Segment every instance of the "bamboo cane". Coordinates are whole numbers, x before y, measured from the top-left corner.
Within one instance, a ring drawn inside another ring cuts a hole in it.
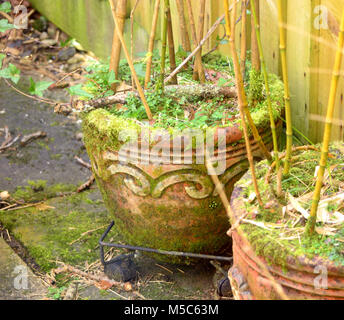
[[[155,5],[153,17],[153,21],[149,40],[148,54],[148,58],[146,66],[145,84],[145,88],[146,90],[150,81],[151,73],[151,72],[154,44],[155,37],[158,19],[159,14],[160,0],[156,0]]]
[[[247,15],[246,0],[242,0],[242,19],[241,24],[242,22],[241,29],[241,55],[240,59],[241,67],[242,77],[245,78],[246,67],[247,49],[247,30],[246,26],[247,22]]]
[[[286,122],[286,138],[287,142],[286,151],[286,156],[284,164],[284,170],[283,175],[288,175],[289,174],[291,155],[292,157],[292,144],[293,134],[291,113],[290,94],[288,74],[287,64],[286,47],[286,36],[284,27],[283,8],[283,0],[278,0],[278,17],[279,21],[280,43],[280,49],[282,69],[284,85],[284,88]]]
[[[169,7],[169,0],[164,0],[163,30],[161,47],[160,68],[160,76],[158,81],[157,82],[156,86],[156,90],[160,90],[164,91],[164,87],[165,67],[166,54],[167,40],[167,23],[168,25],[167,16],[167,11]]]
[[[140,0],[136,0],[135,4],[132,10],[131,11],[130,15],[131,33],[130,35],[131,39],[131,50],[130,50],[132,62],[134,59],[134,38],[133,40],[134,32],[134,14],[135,12],[137,7]],[[135,82],[133,78],[132,79],[132,87],[135,88]]]
[[[229,19],[229,14],[226,14],[226,25],[227,37],[229,37],[229,41],[231,50],[235,73],[236,83],[238,94],[238,98],[240,115],[245,139],[246,148],[248,161],[249,161],[252,178],[258,202],[261,207],[263,204],[260,194],[256,177],[254,165],[254,161],[252,153],[250,141],[244,111],[246,105],[247,108],[247,100],[244,87],[239,61],[238,55],[235,46],[235,41],[234,37],[235,33],[236,6],[236,1],[234,0],[233,8],[232,13],[232,27]],[[223,0],[224,4],[225,12],[229,12],[229,5],[228,0]]]
[[[115,29],[119,38],[128,63],[131,71],[132,75],[134,78],[141,100],[143,104],[149,120],[153,120],[152,114],[145,97],[144,94],[143,90],[136,73],[133,63],[131,59],[126,45],[123,36],[124,35],[120,32],[118,22],[114,5],[112,1],[113,0],[109,0],[110,5],[114,22],[115,24]]]
[[[203,38],[199,44],[189,55],[176,69],[176,70],[166,78],[164,82],[168,83],[173,76],[181,71],[186,65],[197,53],[200,49],[215,31],[225,18],[225,14],[224,14],[219,17],[208,31],[204,38]],[[233,6],[231,5],[232,6],[228,9],[231,11]]]
[[[195,22],[192,9],[191,0],[187,0],[186,2],[187,4],[190,22],[191,33],[193,41],[194,47],[198,47],[198,42],[195,24]],[[199,79],[201,83],[205,83],[205,75],[202,63],[202,58],[201,53],[199,50],[196,55],[195,61],[195,65],[198,71],[199,77]]]
[[[176,62],[175,53],[174,40],[173,29],[171,13],[170,7],[168,7],[167,10],[167,32],[169,48],[170,71],[172,73],[176,68]],[[171,83],[174,84],[178,84],[177,76],[174,76],[172,79]]]
[[[342,63],[343,58],[344,40],[344,10],[343,10],[341,22],[338,42],[338,46],[336,54],[329,97],[325,127],[323,139],[323,143],[321,152],[320,167],[318,171],[315,189],[313,197],[310,215],[306,228],[306,232],[309,234],[313,234],[317,217],[318,206],[320,199],[321,190],[323,183],[324,175],[328,157],[329,149],[329,145],[331,137],[332,125],[334,111],[335,107],[338,85],[340,74],[340,70]]]
[[[200,3],[200,8],[198,30],[198,44],[199,44],[203,37],[204,33],[205,12],[206,4],[206,0],[201,0]],[[194,69],[193,80],[199,80],[199,78],[198,65],[195,65]],[[202,47],[200,50],[200,54],[202,57]]]
[[[271,161],[272,158],[271,155],[267,149],[254,123],[250,113],[248,109],[248,105],[246,95],[243,96],[245,97],[244,104],[244,112],[250,128],[254,137],[260,148],[265,158]],[[230,21],[228,2],[225,8],[225,17],[226,21]],[[231,33],[231,26],[226,24],[226,29],[227,39]],[[234,10],[234,5],[236,5],[236,0],[232,6]],[[235,18],[233,22],[234,28],[235,26]],[[235,35],[232,35],[233,39],[234,39]],[[242,82],[243,82],[242,76],[241,78]]]
[[[259,52],[256,34],[254,31],[254,25],[255,25],[253,16],[251,16],[251,26],[252,24],[251,33],[251,52],[252,68],[260,73],[261,69],[261,68],[259,56]],[[250,0],[251,6],[252,9],[252,3],[255,2],[255,5],[258,22],[260,20],[259,13],[259,0]]]
[[[118,71],[120,59],[121,51],[121,43],[118,35],[117,32],[114,32],[112,48],[112,51],[110,61],[110,70],[114,71],[116,78],[117,80],[118,78]],[[124,34],[123,33],[125,21],[127,4],[127,0],[118,0],[117,5],[115,11],[117,12],[115,13],[118,19],[118,24],[120,33]],[[113,84],[112,85],[112,90],[116,92],[116,83],[115,83]],[[113,1],[114,0],[111,0],[112,5],[114,6]]]
[[[267,100],[270,119],[270,124],[272,133],[274,154],[276,163],[276,171],[278,172],[280,165],[278,153],[278,145],[276,129],[275,123],[273,115],[273,111],[272,107],[270,89],[267,70],[264,56],[261,38],[260,31],[260,27],[257,14],[255,5],[255,1],[251,1],[251,9],[254,22],[255,29],[257,42],[260,58],[261,66],[264,78],[266,91]]]
[[[191,52],[191,48],[189,36],[186,25],[185,17],[184,12],[184,4],[183,0],[176,0],[178,14],[179,18],[180,30],[181,40],[183,49],[187,52]]]

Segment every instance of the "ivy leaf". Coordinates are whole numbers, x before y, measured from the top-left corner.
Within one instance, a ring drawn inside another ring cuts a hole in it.
[[[11,6],[10,2],[7,1],[1,4],[0,5],[0,11],[7,13],[11,12]]]
[[[9,23],[7,19],[0,19],[0,33],[7,32],[5,31],[10,30],[14,28],[16,27],[14,25]]]
[[[49,88],[49,86],[53,84],[54,82],[41,81],[36,83],[31,77],[30,80],[30,86],[29,90],[30,94],[35,95],[41,97],[43,96],[43,92]]]
[[[5,79],[10,79],[16,84],[19,82],[20,78],[20,71],[15,65],[11,64],[9,64],[9,65],[7,68],[0,70],[0,77],[7,78]]]
[[[87,98],[93,98],[94,96],[94,95],[86,91],[82,88],[83,86],[82,84],[78,84],[78,85],[73,86],[69,88],[68,87],[68,92],[73,96],[77,96]]]

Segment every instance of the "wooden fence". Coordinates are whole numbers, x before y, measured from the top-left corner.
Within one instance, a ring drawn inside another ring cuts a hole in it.
[[[339,27],[341,12],[344,8],[344,0],[285,0],[286,5],[288,60],[290,79],[293,122],[295,127],[314,142],[319,142],[322,138],[332,70]],[[104,58],[110,55],[113,30],[113,24],[107,0],[31,0],[32,4],[48,18],[73,37],[77,39],[87,50],[91,50],[100,57]],[[280,75],[279,38],[277,20],[276,0],[260,0],[261,27],[264,50],[269,71]],[[134,33],[135,53],[147,51],[148,38],[152,20],[154,0],[140,0],[134,15]],[[341,79],[338,93],[335,117],[336,119],[333,129],[333,140],[342,140],[344,136],[343,127],[344,120],[343,99],[344,83]],[[222,0],[208,0],[205,21],[206,32],[223,12]],[[128,0],[127,19],[125,27],[126,42],[130,45],[130,12],[137,0]],[[178,17],[174,0],[170,0],[173,18],[173,25],[176,32],[175,36],[178,48],[180,41],[178,31]],[[205,45],[204,52],[210,50],[216,45],[217,37],[221,37],[225,31],[221,25],[218,30]],[[229,51],[228,45],[219,45],[218,50],[222,53],[228,55]],[[199,6],[199,0],[192,0],[196,18],[198,16]],[[161,24],[156,35],[158,44],[161,31]],[[248,49],[250,45],[248,36]],[[240,40],[240,34],[238,30],[238,35]]]

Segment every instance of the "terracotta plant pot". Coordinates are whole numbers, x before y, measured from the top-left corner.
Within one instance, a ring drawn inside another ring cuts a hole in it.
[[[201,159],[205,151],[201,151],[193,146],[191,152],[175,152],[174,155],[180,156],[182,160],[189,160],[188,164],[169,163],[157,164],[150,162],[159,158],[159,152],[154,151],[154,143],[150,143],[146,149],[142,148],[145,135],[152,134],[158,129],[147,129],[146,133],[142,134],[142,127],[133,121],[120,119],[103,110],[98,109],[85,116],[83,126],[84,140],[96,179],[107,207],[115,220],[116,230],[122,235],[125,242],[131,245],[150,247],[155,249],[214,254],[230,242],[225,232],[229,226],[226,214],[211,179],[208,175],[205,164],[197,164],[195,155],[197,150]],[[248,165],[245,146],[241,132],[237,127],[226,128],[226,142],[225,149],[222,153],[215,147],[214,155],[225,161],[225,171],[220,177],[225,186],[227,194],[231,194],[235,182],[246,172]],[[140,136],[136,148],[129,146],[126,151],[131,151],[130,159],[127,164],[121,164],[119,159],[124,143],[119,140],[120,132],[129,128]],[[252,148],[255,158],[262,159],[262,155],[257,144],[252,140]],[[271,150],[272,144],[268,129],[262,138]],[[166,140],[162,144],[169,149],[172,140]],[[151,161],[146,163],[136,163],[149,157]],[[216,145],[217,135],[217,128],[214,132]],[[279,132],[282,124],[278,124]],[[169,257],[169,261],[174,261]]]
[[[340,263],[334,262],[324,256],[302,254],[296,253],[296,249],[283,242],[278,249],[270,249],[269,244],[273,240],[269,234],[258,226],[250,225],[254,228],[262,230],[262,235],[250,237],[253,233],[242,227],[246,224],[241,224],[239,228],[244,232],[239,233],[235,230],[231,233],[233,246],[233,265],[228,273],[235,299],[240,300],[273,300],[281,299],[271,282],[266,276],[257,262],[257,258],[261,260],[267,267],[270,273],[274,278],[282,287],[286,295],[291,299],[314,299],[318,300],[337,299],[344,299],[344,265]],[[244,202],[245,190],[242,186],[242,182],[247,183],[251,180],[248,172],[236,186],[232,194],[231,204],[235,217],[250,216],[250,212],[246,212],[246,207]],[[266,247],[262,247],[262,243],[261,238],[265,236]],[[261,164],[257,164],[258,171]],[[282,239],[277,238],[281,244]],[[279,210],[275,206],[273,210]],[[258,217],[260,213],[254,213]],[[291,252],[295,252],[295,254],[288,254]]]

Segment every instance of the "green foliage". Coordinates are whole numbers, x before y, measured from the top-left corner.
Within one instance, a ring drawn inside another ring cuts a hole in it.
[[[86,70],[89,74],[85,77],[90,80],[81,88],[80,86],[72,87],[73,95],[78,95],[77,92],[81,93],[81,97],[89,98],[104,97],[109,96],[114,94],[113,90],[111,90],[111,85],[119,81],[115,79],[115,75],[113,71],[109,71],[109,61],[105,63],[106,62],[100,62],[96,61],[88,66]],[[84,93],[87,92],[88,94]]]
[[[248,99],[250,106],[254,106],[265,99],[263,92],[264,88],[264,84],[262,74],[253,69],[251,69],[249,73],[249,82]]]
[[[88,92],[83,89],[83,85],[81,84],[79,84],[68,88],[67,91],[73,96],[77,96],[81,98],[86,98],[86,99],[95,97],[94,96],[94,95]]]
[[[146,100],[154,116],[155,121],[154,126],[157,127],[167,128],[172,127],[179,129],[190,128],[206,128],[215,124],[223,119],[225,115],[233,117],[236,113],[236,109],[221,96],[208,101],[198,100],[200,101],[188,101],[184,96],[179,99],[165,94],[160,90],[156,92],[150,90],[146,92]],[[124,108],[120,109],[110,108],[110,113],[123,118],[131,118],[139,120],[146,120],[147,116],[143,105],[140,99],[134,95],[130,95],[127,99],[127,103]],[[192,110],[197,110],[191,120],[185,119],[185,111],[190,105],[192,103]]]
[[[43,92],[49,88],[54,82],[40,81],[42,82],[35,82],[31,77],[30,79],[30,86],[29,90],[30,94],[35,95],[41,97],[43,96]]]
[[[7,32],[5,31],[10,30],[14,28],[16,27],[12,24],[11,25],[7,19],[0,19],[0,33]],[[1,4],[0,5],[0,11],[2,12],[9,13],[11,10],[11,4],[7,1]]]
[[[0,19],[0,33],[7,32],[5,31],[10,30],[14,28],[16,27],[14,25],[9,23],[7,19]]]
[[[214,52],[214,53],[207,55],[203,58],[203,62],[206,69],[212,69],[218,71],[223,72],[228,70],[230,75],[234,78],[234,66],[232,60],[228,58],[217,52]]]
[[[56,300],[62,300],[62,294],[66,289],[66,287],[59,287],[61,288],[53,287],[49,287],[48,290],[48,297],[53,299]]]
[[[8,67],[0,70],[0,77],[4,78],[9,79],[15,83],[16,84],[19,82],[20,78],[20,70],[14,65],[10,63]],[[3,60],[4,57],[3,56],[1,60]]]
[[[11,6],[10,2],[6,1],[6,2],[0,4],[0,11],[7,13],[11,12]]]

